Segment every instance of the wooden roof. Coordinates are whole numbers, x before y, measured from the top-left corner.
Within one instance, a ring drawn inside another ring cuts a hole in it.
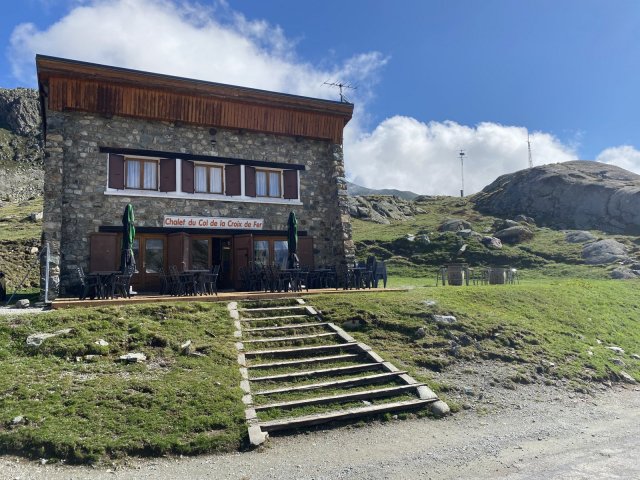
[[[155,120],[178,122],[213,127],[236,129],[328,140],[340,144],[344,127],[351,118],[353,111],[353,104],[299,96],[121,68],[52,57],[37,55],[36,62],[40,94],[48,109],[58,111],[70,110]]]

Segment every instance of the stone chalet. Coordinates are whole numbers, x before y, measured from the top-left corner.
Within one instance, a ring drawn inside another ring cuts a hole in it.
[[[252,262],[282,264],[287,255],[286,229],[289,212],[294,211],[298,219],[300,264],[310,266],[340,265],[353,259],[354,253],[346,195],[342,147],[343,129],[352,116],[353,104],[278,93],[38,55],[36,60],[45,139],[44,240],[51,248],[50,297],[70,294],[78,281],[77,266],[87,271],[107,271],[120,269],[122,214],[128,202],[134,206],[137,233],[134,248],[138,270],[133,279],[133,288],[139,291],[158,291],[161,273],[174,264],[179,270],[221,267],[220,288],[239,288],[239,270]]]

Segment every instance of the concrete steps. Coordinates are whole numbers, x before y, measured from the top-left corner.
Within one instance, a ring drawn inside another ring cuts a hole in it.
[[[299,298],[296,305],[251,308],[247,306],[240,308],[233,302],[229,304],[230,315],[235,319],[238,359],[243,380],[241,386],[245,392],[243,399],[251,444],[258,445],[265,441],[267,433],[285,430],[302,429],[323,423],[348,421],[382,414],[427,408],[440,402],[435,394],[425,385],[416,381],[405,372],[386,362],[366,345],[358,342],[338,326],[323,319],[321,314]],[[297,346],[283,347],[288,342],[297,342]],[[268,348],[270,343],[280,344],[279,348]],[[262,327],[260,322],[271,322]]]

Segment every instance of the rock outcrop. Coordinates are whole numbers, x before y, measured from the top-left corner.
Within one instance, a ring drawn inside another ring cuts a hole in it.
[[[44,178],[42,166],[44,157],[41,130],[41,120],[37,90],[19,88],[15,89],[0,89],[0,201],[22,201],[32,197],[42,195]]]
[[[408,201],[392,196],[356,196],[354,197],[349,197],[349,210],[351,217],[383,224],[390,224],[391,220],[399,221],[403,221],[408,219],[419,213],[424,213],[424,210],[414,204],[414,202]]]
[[[0,89],[0,128],[3,128],[21,136],[38,135],[41,123],[38,94],[37,90],[24,88],[8,89]]]
[[[486,187],[472,199],[481,212],[503,217],[525,214],[535,218],[537,224],[563,229],[598,230],[613,233],[640,234],[640,176],[618,167],[591,161],[573,161],[562,163],[545,165],[502,176]]]

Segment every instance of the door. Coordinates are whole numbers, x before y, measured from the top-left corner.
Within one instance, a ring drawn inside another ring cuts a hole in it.
[[[135,291],[160,291],[160,278],[163,271],[166,271],[166,256],[167,252],[166,245],[166,236],[160,235],[143,235],[135,237],[133,247],[137,270],[132,279],[132,284]]]
[[[231,237],[221,238],[212,238],[212,265],[220,265],[220,268],[218,280],[218,287],[221,289],[228,289],[233,288],[232,263],[232,241]]]
[[[253,258],[253,235],[249,234],[244,234],[242,235],[237,235],[233,237],[233,275],[235,288],[239,290],[242,286],[240,274],[240,270],[248,267]]]

